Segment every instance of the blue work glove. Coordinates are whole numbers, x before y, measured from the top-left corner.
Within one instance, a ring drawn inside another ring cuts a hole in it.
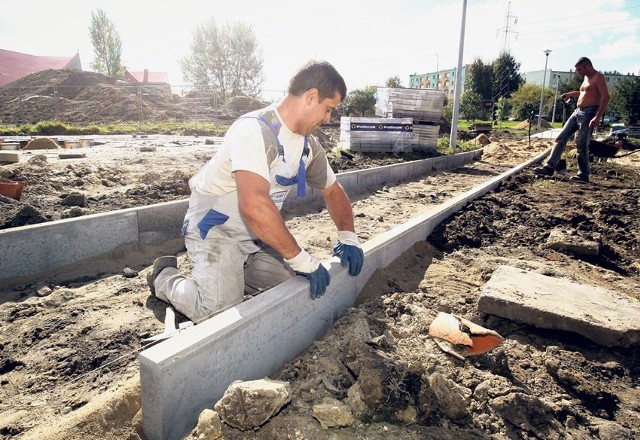
[[[294,271],[298,275],[306,277],[310,284],[310,290],[311,298],[315,299],[321,296],[326,292],[326,288],[330,283],[330,276],[326,268],[322,265],[318,259],[310,255],[304,249],[292,259],[285,259],[285,261]]]
[[[333,255],[340,257],[341,265],[349,268],[349,275],[356,276],[360,273],[364,262],[364,254],[358,240],[357,234],[350,231],[338,231],[338,241],[333,250]]]

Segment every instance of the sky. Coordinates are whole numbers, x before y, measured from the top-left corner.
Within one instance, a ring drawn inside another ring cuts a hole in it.
[[[122,64],[132,71],[167,72],[174,91],[184,84],[178,60],[189,54],[194,30],[213,17],[218,25],[240,22],[251,26],[262,53],[265,95],[283,95],[289,79],[301,65],[310,59],[324,59],[333,64],[344,77],[349,90],[372,86],[383,86],[389,77],[398,76],[405,87],[409,85],[409,75],[457,67],[459,53],[464,0],[327,0],[321,1],[289,0],[55,0],[0,0],[0,48],[33,55],[70,57],[79,52],[83,70],[90,70],[94,55],[89,33],[92,12],[102,9],[113,23],[122,41]],[[521,65],[521,72],[545,69],[545,49],[551,49],[547,62],[547,69],[565,71],[572,69],[579,56],[589,56],[596,69],[640,74],[640,1],[610,0],[591,1],[579,0],[467,0],[463,64],[471,64],[477,57],[489,64],[506,48]]]

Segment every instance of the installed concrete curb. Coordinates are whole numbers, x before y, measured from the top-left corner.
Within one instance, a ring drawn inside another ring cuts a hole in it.
[[[270,375],[309,346],[320,337],[354,304],[358,294],[376,270],[385,267],[417,242],[425,240],[437,225],[475,199],[496,188],[504,179],[541,160],[547,155],[548,151],[439,206],[430,208],[409,221],[371,239],[363,244],[365,264],[359,277],[350,277],[335,257],[325,263],[331,275],[331,283],[324,296],[316,300],[310,300],[307,281],[299,277],[291,279],[245,302],[142,352],[139,357],[142,394],[143,426],[145,434],[150,440],[169,439],[180,439],[194,427],[201,411],[214,405],[234,380],[254,380]]]
[[[513,321],[529,324],[539,328],[561,330],[577,333],[592,341],[607,347],[630,347],[640,343],[640,301],[609,289],[577,283],[563,278],[556,278],[508,266],[500,266],[483,288],[479,301],[479,309],[486,313],[506,318]]]
[[[113,251],[125,245],[136,243],[147,245],[158,245],[177,237],[189,202],[182,200],[147,206],[140,208],[133,208],[28,226],[0,231],[0,261],[2,261],[2,273],[0,277],[0,283],[8,285],[18,280],[27,281],[45,273],[52,273],[81,262]]]
[[[85,260],[107,255],[125,245],[157,245],[180,237],[181,226],[188,206],[188,200],[181,200],[137,208],[133,208],[15,228],[0,231],[0,260],[2,267],[0,283],[4,285],[14,285],[57,273],[64,273],[66,269]],[[371,188],[412,178],[430,171],[457,167],[471,162],[482,155],[482,149],[468,152],[381,167],[338,174],[338,180],[348,192],[363,188]],[[304,198],[295,197],[295,188],[285,202],[285,209],[290,206],[305,204],[321,197],[320,192],[310,188]]]

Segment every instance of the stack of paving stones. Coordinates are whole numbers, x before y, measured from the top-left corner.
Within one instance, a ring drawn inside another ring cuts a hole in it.
[[[414,141],[413,150],[435,150],[439,131],[439,125],[443,108],[445,95],[442,91],[431,89],[397,88],[377,88],[376,115],[394,118],[413,118]]]
[[[355,151],[372,152],[390,152],[397,153],[409,151],[436,151],[440,120],[444,102],[444,93],[438,90],[426,89],[392,88],[378,88],[376,94],[375,114],[379,118],[353,118],[343,117],[341,121],[340,145]]]
[[[414,143],[413,122],[411,118],[378,118],[356,117],[342,117],[340,128],[340,146],[347,148],[353,151],[366,152],[389,152],[400,153],[411,149]]]

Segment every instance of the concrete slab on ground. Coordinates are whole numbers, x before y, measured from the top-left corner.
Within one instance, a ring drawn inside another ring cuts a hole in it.
[[[531,135],[532,138],[549,139],[556,139],[562,130],[561,128],[555,128],[551,129],[548,129],[541,132],[537,133]]]
[[[547,276],[509,266],[500,266],[484,286],[479,301],[479,308],[483,312],[541,328],[562,330],[579,334],[592,341],[607,347],[621,346],[629,347],[640,343],[640,301],[618,292],[600,287],[582,284],[565,279]]]

